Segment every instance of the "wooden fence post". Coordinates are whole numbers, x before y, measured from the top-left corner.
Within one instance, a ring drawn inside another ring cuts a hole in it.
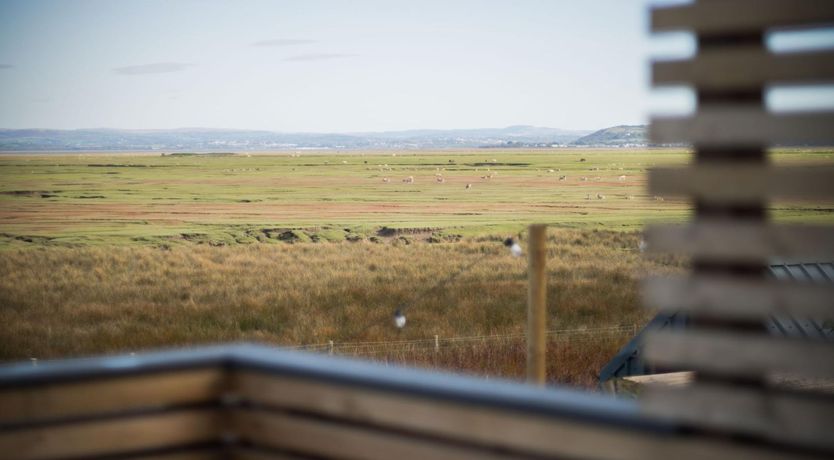
[[[537,224],[529,226],[528,261],[528,276],[529,280],[528,299],[527,350],[527,382],[533,384],[544,385],[546,378],[546,362],[545,358],[546,346],[546,225]]]

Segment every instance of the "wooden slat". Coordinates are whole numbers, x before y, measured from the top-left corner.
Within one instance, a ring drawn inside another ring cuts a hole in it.
[[[700,383],[681,388],[649,386],[642,394],[642,407],[649,414],[692,423],[701,427],[708,427],[726,431],[763,436],[773,440],[834,451],[834,439],[831,435],[831,428],[834,424],[834,399],[769,390],[743,389],[726,385]]]
[[[424,438],[413,438],[400,434],[379,432],[356,425],[345,425],[318,419],[304,418],[285,413],[258,411],[241,411],[236,414],[236,424],[241,427],[245,440],[259,446],[267,446],[331,458],[420,460],[428,458],[435,459],[488,459],[543,458],[524,456],[508,450],[485,450],[459,443],[446,443]],[[756,459],[819,458],[814,456],[764,449],[755,449],[734,443],[687,439],[661,438],[648,449],[630,450],[632,446],[619,446],[623,455],[612,457],[599,453],[580,457],[591,459],[619,458],[662,459]],[[495,437],[513,437],[518,433],[495,432]],[[600,450],[607,446],[599,445]],[[552,457],[557,458],[576,458],[572,457]]]
[[[656,8],[651,11],[651,31],[656,32],[683,30],[690,30],[703,35],[720,34],[731,32],[755,32],[776,27],[823,25],[834,23],[834,2],[823,0],[722,0],[718,1],[701,1],[680,6]]]
[[[822,200],[834,201],[834,168],[826,165],[807,167],[776,167],[764,165],[699,165],[682,168],[660,168],[649,170],[649,194],[663,196],[687,196],[705,201],[750,202],[754,203],[778,199]]]
[[[495,448],[512,449],[548,455],[588,456],[597,455],[604,457],[617,454],[622,448],[640,439],[639,435],[568,421],[562,422],[518,414],[511,416],[503,412],[459,405],[449,402],[434,402],[422,398],[390,394],[302,380],[285,378],[280,379],[252,372],[239,372],[232,387],[248,401],[280,408],[321,414],[353,421],[438,436],[455,438],[463,441],[480,443]]]
[[[776,144],[821,144],[834,142],[834,112],[826,111],[799,113],[772,114],[759,109],[743,108],[729,105],[725,107],[712,106],[699,109],[698,113],[691,117],[665,117],[652,119],[649,131],[651,141],[657,143],[691,143],[697,146],[715,146],[719,147],[742,146],[764,146]]]
[[[702,219],[700,222],[684,225],[660,225],[648,227],[645,234],[649,252],[675,252],[699,257],[703,259],[762,262],[774,258],[797,260],[834,260],[834,230],[829,226],[760,224],[747,222]]]
[[[247,401],[272,408],[321,415],[326,418],[357,422],[361,426],[378,426],[386,429],[473,444],[507,453],[523,453],[556,458],[644,459],[674,458],[678,460],[708,458],[746,459],[781,458],[793,456],[784,452],[699,438],[656,437],[638,432],[617,430],[575,420],[546,418],[517,411],[503,411],[423,398],[298,379],[280,378],[249,371],[240,371],[235,375],[233,388]],[[269,437],[280,425],[262,425],[255,432],[254,441],[278,448],[305,449],[304,443],[289,446]],[[239,427],[240,433],[251,433],[252,420]],[[400,453],[392,456],[400,459]]]
[[[149,415],[107,420],[79,421],[69,424],[49,425],[35,428],[0,431],[0,454],[19,460],[38,460],[56,458],[75,458],[125,453],[135,451],[169,448],[219,440],[221,430],[217,411],[207,410],[187,410]]]
[[[779,338],[762,334],[735,334],[726,332],[704,331],[675,332],[663,331],[653,332],[648,335],[643,355],[647,361],[660,367],[674,368],[698,371],[701,370],[735,376],[749,376],[783,374],[795,374],[799,376],[815,378],[834,378],[834,344],[830,342],[783,338]]]
[[[228,454],[224,450],[210,445],[205,447],[199,447],[185,448],[181,450],[177,450],[172,452],[155,452],[146,454],[134,455],[123,457],[123,460],[225,460],[229,458]],[[272,460],[283,460],[285,459],[275,458]]]
[[[231,458],[235,460],[309,460],[310,456],[298,455],[287,452],[254,448],[250,446],[237,446],[231,449],[228,449],[229,455],[223,458]]]
[[[311,455],[338,458],[378,460],[467,459],[475,458],[496,459],[529,458],[508,453],[494,453],[487,450],[446,443],[441,441],[409,437],[402,434],[382,432],[364,427],[284,413],[259,410],[242,410],[235,413],[235,424],[238,428],[243,440],[261,446],[290,450]]]
[[[789,281],[767,280],[750,280],[721,277],[698,276],[694,277],[650,278],[646,280],[642,289],[644,306],[662,311],[671,312],[697,313],[709,316],[736,319],[766,318],[772,315],[787,315],[795,317],[822,319],[834,319],[834,288],[830,285],[813,285]]]
[[[175,405],[197,403],[218,399],[224,383],[222,369],[197,369],[183,371],[121,377],[49,384],[19,388],[0,389],[0,425],[24,422],[34,422],[58,418],[87,416],[123,412],[132,410],[164,407]]]
[[[654,86],[687,84],[699,89],[714,90],[732,90],[755,89],[776,83],[824,84],[834,82],[834,51],[825,51],[794,53],[771,53],[759,47],[750,47],[715,51],[701,52],[691,60],[661,61],[652,63],[652,82]]]

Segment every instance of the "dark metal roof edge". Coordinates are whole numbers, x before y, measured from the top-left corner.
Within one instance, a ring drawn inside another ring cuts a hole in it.
[[[563,388],[541,388],[507,380],[486,380],[456,374],[385,365],[359,360],[243,343],[227,345],[160,351],[135,355],[126,355],[50,361],[39,363],[36,367],[27,362],[0,367],[0,388],[27,386],[53,383],[217,366],[257,371],[275,375],[303,378],[420,397],[515,411],[523,413],[627,429],[665,433],[676,431],[676,425],[650,419],[640,414],[636,402],[616,399],[610,396]]]

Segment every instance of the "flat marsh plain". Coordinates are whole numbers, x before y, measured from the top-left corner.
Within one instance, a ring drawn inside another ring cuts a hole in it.
[[[468,151],[238,154],[234,155],[84,154],[0,155],[0,360],[44,359],[238,340],[255,341],[327,351],[331,340],[337,353],[496,377],[519,378],[523,375],[526,286],[525,260],[511,257],[501,243],[506,236],[523,236],[527,223],[550,223],[549,244],[549,375],[550,381],[592,387],[599,369],[652,313],[639,308],[638,281],[644,274],[682,271],[687,261],[673,257],[644,258],[637,249],[644,223],[684,221],[691,207],[686,201],[646,195],[646,170],[654,166],[684,165],[691,155],[683,149],[599,150],[588,149],[514,150],[485,149]],[[776,221],[834,223],[834,203],[776,203],[771,212]],[[774,164],[833,165],[834,151],[825,149],[775,151]],[[401,331],[393,327],[392,314],[397,307],[406,307],[408,325]]]

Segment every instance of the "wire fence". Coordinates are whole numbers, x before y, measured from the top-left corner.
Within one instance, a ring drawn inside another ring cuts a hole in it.
[[[337,343],[332,341],[325,343],[308,344],[286,347],[291,349],[361,356],[395,353],[440,351],[451,348],[458,348],[464,346],[511,344],[522,342],[528,337],[524,332],[506,334],[447,337],[436,335],[432,338],[388,341],[346,342]],[[577,343],[598,341],[604,339],[621,337],[625,335],[632,336],[638,331],[639,325],[619,325],[591,328],[557,329],[546,331],[548,342],[567,343]]]

